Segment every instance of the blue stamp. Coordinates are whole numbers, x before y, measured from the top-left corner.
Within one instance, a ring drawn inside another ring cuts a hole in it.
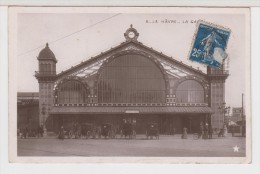
[[[226,52],[225,52],[227,44],[231,31],[228,29],[212,24],[207,23],[203,21],[198,21],[197,30],[194,36],[191,50],[189,55],[189,59],[215,68],[220,68],[223,62],[227,57],[228,56]]]

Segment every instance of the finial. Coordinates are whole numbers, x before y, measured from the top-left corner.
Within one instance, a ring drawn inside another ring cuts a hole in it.
[[[132,26],[134,25],[130,24],[130,28],[134,27]]]
[[[48,41],[46,44],[46,47],[49,47]]]

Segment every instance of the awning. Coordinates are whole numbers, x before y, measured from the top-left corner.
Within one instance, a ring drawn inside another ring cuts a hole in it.
[[[189,106],[181,107],[131,107],[83,107],[63,106],[57,106],[59,107],[55,107],[49,112],[52,114],[101,114],[112,113],[116,114],[125,113],[134,113],[149,114],[154,113],[152,114],[167,113],[177,113],[181,114],[192,113],[196,113],[211,114],[215,112],[209,107],[187,107]]]

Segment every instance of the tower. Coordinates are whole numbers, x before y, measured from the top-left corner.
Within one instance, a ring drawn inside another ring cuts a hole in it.
[[[211,123],[213,128],[219,128],[217,129],[223,128],[225,112],[225,81],[229,75],[227,70],[224,69],[224,62],[221,67],[219,69],[210,67],[209,65],[207,68],[207,74],[210,86],[209,106],[213,109],[214,113],[212,115],[211,119]]]
[[[53,106],[53,92],[54,82],[56,78],[56,65],[57,61],[54,54],[50,49],[48,43],[47,43],[45,49],[41,50],[37,58],[38,60],[38,67],[39,71],[36,71],[35,76],[37,78],[39,85],[39,125],[42,125],[44,129],[44,133],[50,129],[52,128],[51,121],[49,115],[50,110]]]

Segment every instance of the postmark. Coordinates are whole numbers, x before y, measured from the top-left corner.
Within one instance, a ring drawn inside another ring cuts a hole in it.
[[[228,56],[229,55],[225,52],[230,35],[231,31],[230,29],[226,28],[210,23],[200,20],[199,20],[197,24],[197,29],[194,35],[193,41],[192,42],[192,46],[189,55],[189,60],[198,62],[215,68],[220,68],[224,61]]]

